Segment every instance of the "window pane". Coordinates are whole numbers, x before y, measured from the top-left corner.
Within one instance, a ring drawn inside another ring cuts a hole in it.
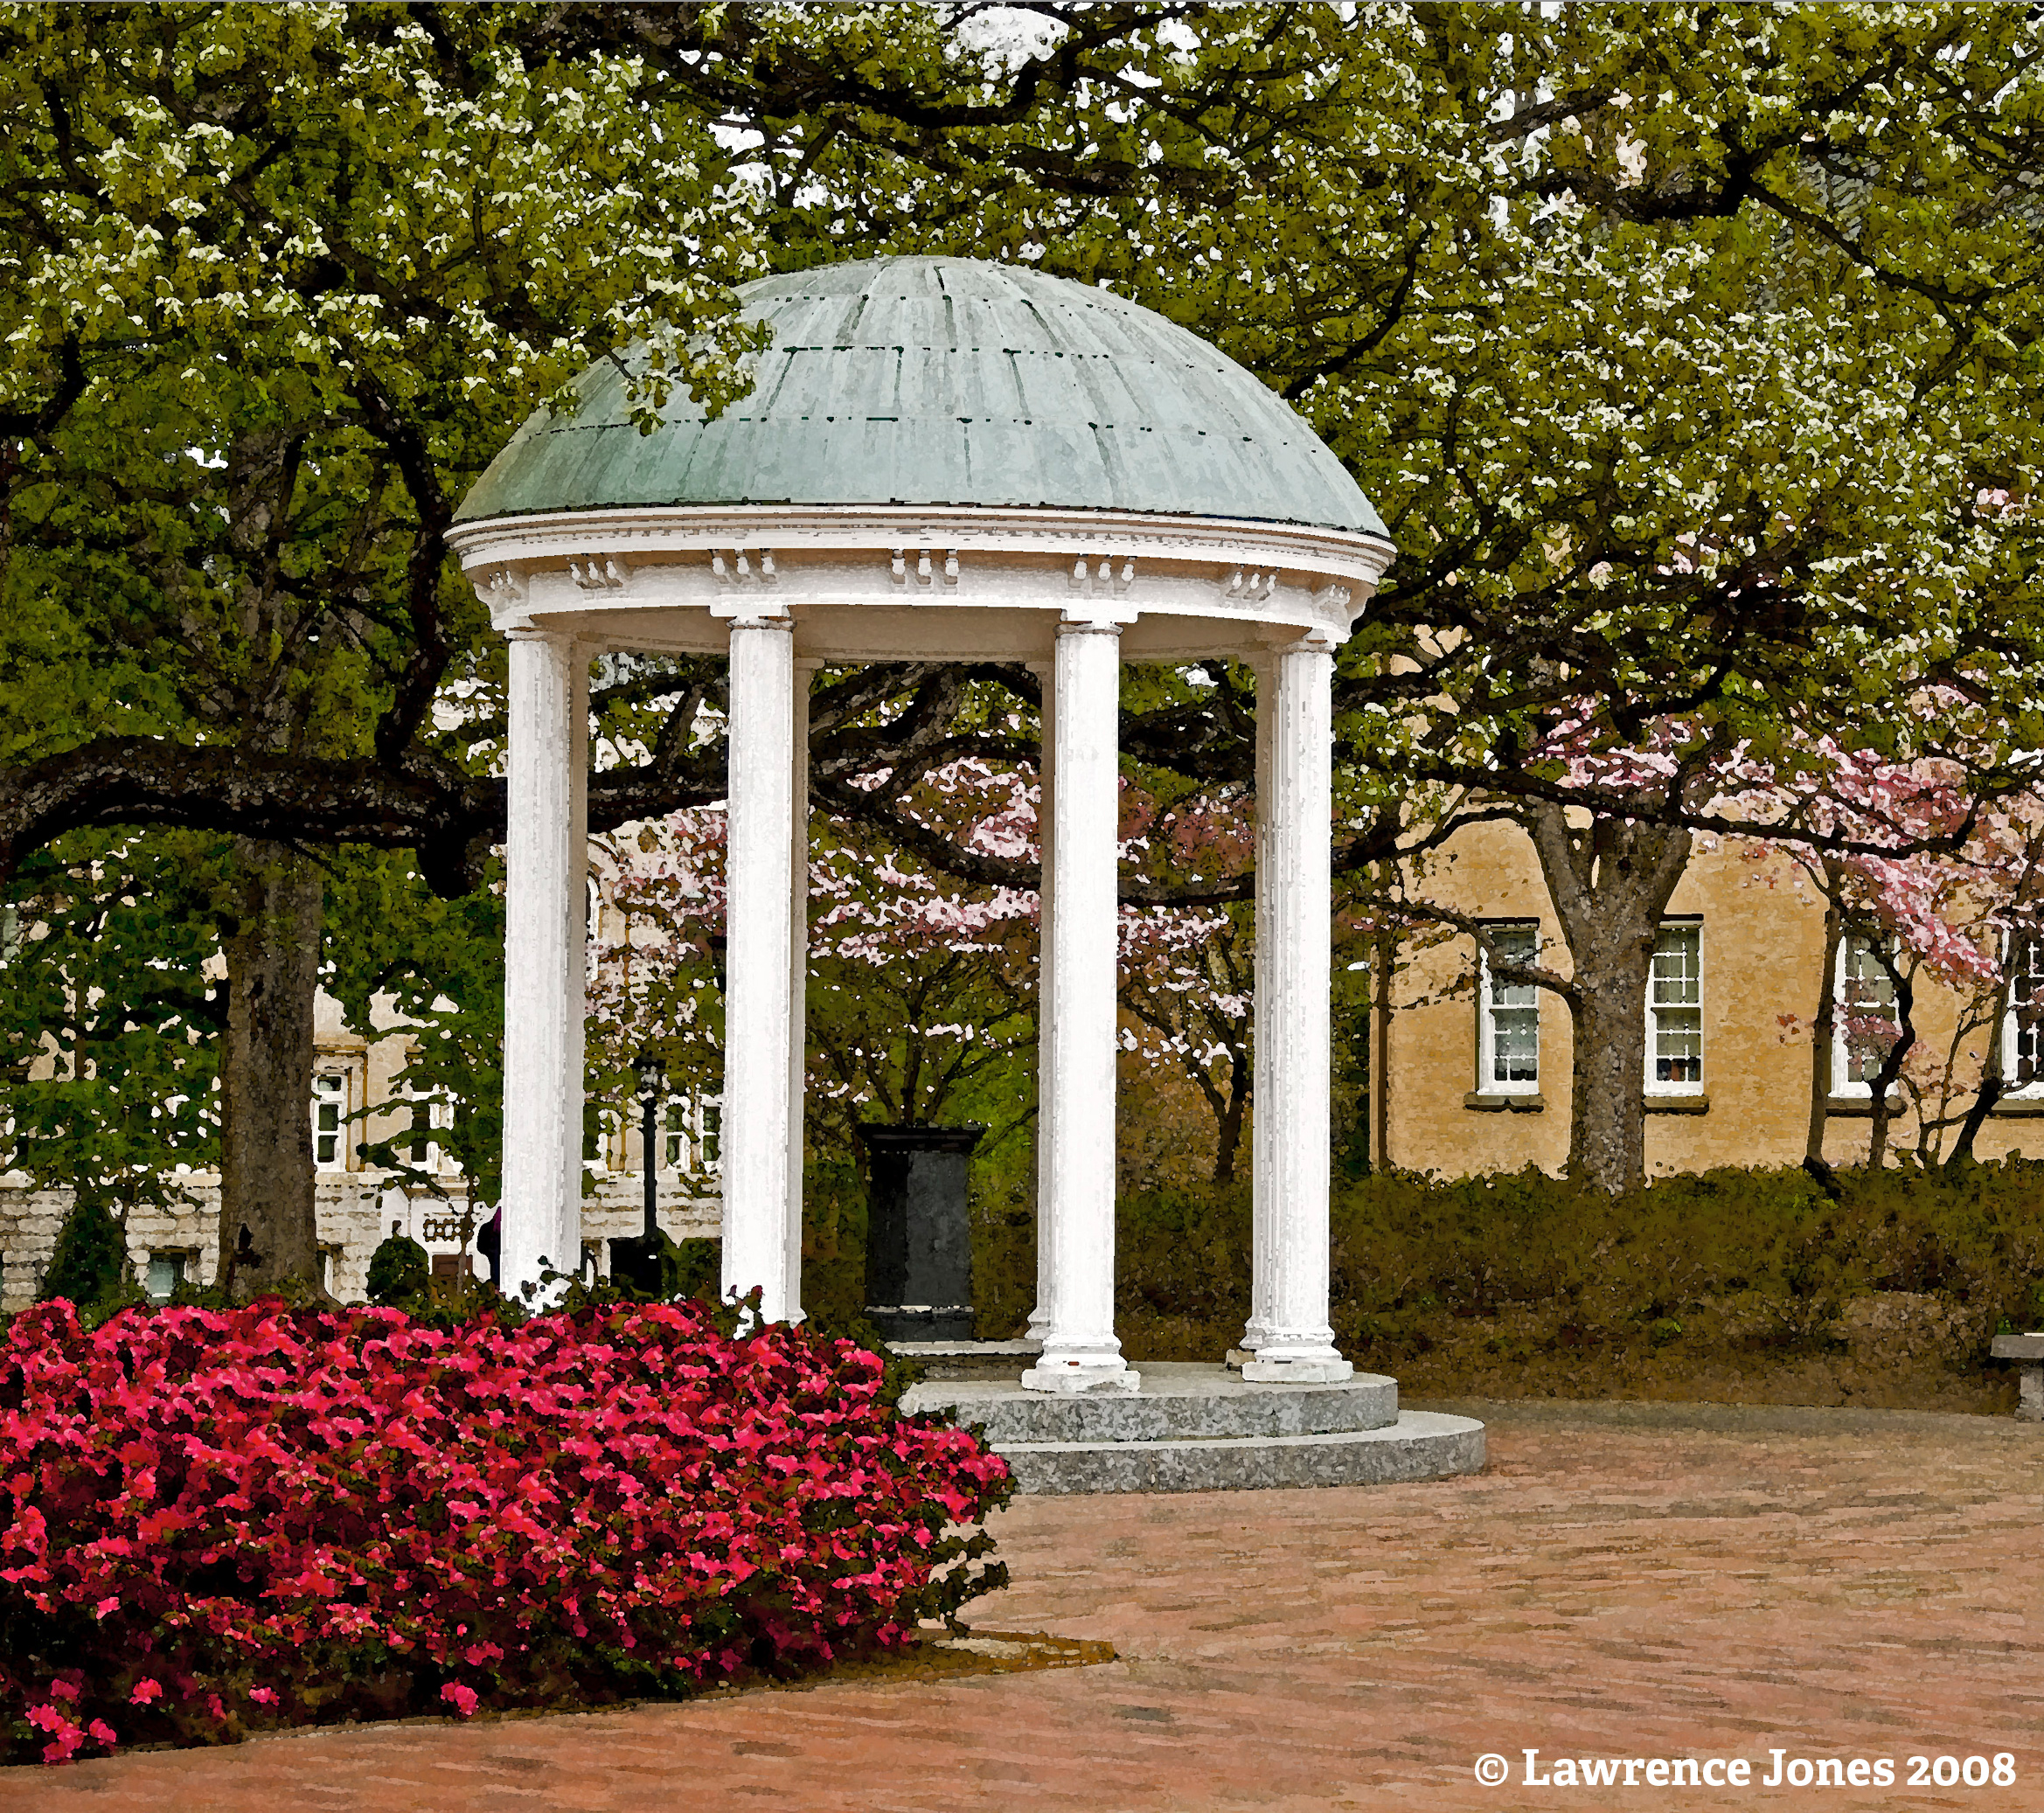
[[[1658,934],[1651,967],[1651,997],[1656,1006],[1693,1006],[1700,1004],[1700,926],[1664,927]]]
[[[313,1123],[316,1166],[324,1169],[345,1168],[341,1139],[346,1104],[346,1077],[338,1073],[319,1073],[314,1077]]]
[[[1658,1009],[1656,1015],[1654,1064],[1657,1082],[1699,1085],[1702,1081],[1701,1021],[1700,1009]]]
[[[1538,1008],[1511,1007],[1493,1010],[1493,1042],[1492,1080],[1500,1082],[1533,1082],[1538,1080]]]
[[[1700,997],[1700,926],[1693,923],[1664,926],[1658,931],[1650,968],[1647,1014],[1651,1083],[1677,1089],[1700,1088],[1703,1081]]]
[[[1491,941],[1501,960],[1531,962],[1537,960],[1537,930],[1533,927],[1498,927],[1491,932]],[[1537,1006],[1537,991],[1533,984],[1512,983],[1491,977],[1489,994],[1495,1008],[1523,1008]]]
[[[181,1254],[152,1254],[149,1261],[146,1290],[150,1299],[160,1303],[167,1303],[184,1278],[184,1261]]]
[[[1851,1010],[1893,1019],[1894,987],[1873,940],[1864,934],[1849,934],[1845,948],[1845,1001]]]
[[[2012,978],[2010,1000],[2013,1032],[2009,1085],[2021,1088],[2039,1081],[2040,1019],[2044,1014],[2044,942],[2034,936],[2022,936],[2018,948]]]
[[[1537,988],[1530,984],[1505,982],[1491,973],[1486,955],[1482,1002],[1485,1049],[1481,1085],[1525,1089],[1538,1083],[1539,1012]],[[1539,943],[1537,926],[1506,926],[1490,928],[1490,940],[1499,962],[1537,962]]]
[[[1845,1080],[1853,1083],[1868,1084],[1877,1077],[1894,1039],[1889,1029],[1895,1025],[1894,984],[1881,962],[1880,946],[1872,935],[1853,932],[1846,936],[1841,952],[1841,985],[1838,1003]]]

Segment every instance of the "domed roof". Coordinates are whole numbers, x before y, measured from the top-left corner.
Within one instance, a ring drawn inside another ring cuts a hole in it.
[[[713,423],[678,390],[650,435],[631,426],[622,373],[603,360],[578,379],[573,415],[535,414],[520,428],[462,502],[458,520],[618,507],[758,504],[1049,507],[1226,518],[1386,533],[1362,490],[1309,426],[1250,372],[1166,317],[1099,288],[1021,267],[959,258],[913,256],[844,263],[752,282],[739,289],[746,316],[773,326],[754,390]]]

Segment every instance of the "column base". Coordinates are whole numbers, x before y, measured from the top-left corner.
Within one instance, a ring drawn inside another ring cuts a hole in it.
[[[1046,1361],[1039,1356],[1038,1364],[1022,1373],[1019,1383],[1024,1390],[1064,1395],[1135,1393],[1140,1389],[1140,1375],[1118,1358],[1085,1360],[1076,1358]]]
[[[1295,1354],[1243,1349],[1230,1349],[1224,1365],[1248,1382],[1311,1384],[1345,1383],[1355,1376],[1353,1365],[1331,1351],[1318,1352],[1309,1351]]]

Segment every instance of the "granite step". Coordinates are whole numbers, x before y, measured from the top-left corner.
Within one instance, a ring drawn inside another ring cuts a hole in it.
[[[1033,1495],[1173,1492],[1320,1487],[1411,1482],[1481,1471],[1485,1461],[1485,1426],[1473,1420],[1436,1413],[1406,1412],[1387,1427],[1340,1433],[1181,1441],[995,1443],[1015,1475],[1018,1490]]]
[[[1001,1381],[925,1381],[904,1396],[903,1409],[915,1411],[952,1406],[960,1421],[981,1428],[988,1443],[1004,1453],[1016,1444],[1139,1444],[1178,1441],[1265,1440],[1355,1434],[1389,1427],[1399,1419],[1396,1381],[1382,1375],[1359,1374],[1339,1385],[1249,1384],[1216,1364],[1153,1363],[1140,1365],[1141,1386],[1136,1393],[1060,1394],[1023,1391],[1017,1374]]]

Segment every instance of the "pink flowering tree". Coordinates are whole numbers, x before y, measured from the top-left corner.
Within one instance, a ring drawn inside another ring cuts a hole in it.
[[[852,1129],[859,1120],[932,1124],[966,1104],[993,1120],[996,1141],[1032,1115],[1039,903],[1035,889],[966,883],[830,811],[811,816],[808,990],[809,1091],[812,1111],[839,1148],[857,1150]],[[632,1057],[649,1046],[662,1055],[678,1091],[714,1094],[722,1076],[723,1004],[717,974],[724,919],[724,815],[712,809],[681,813],[596,843],[601,903],[590,957],[589,1045],[593,1098],[622,1104],[630,1096]],[[1176,1066],[1199,1087],[1216,1119],[1218,1177],[1231,1177],[1249,1104],[1253,917],[1245,901],[1201,906],[1126,903],[1119,920],[1125,1044],[1147,1061]],[[929,834],[975,856],[1033,867],[1039,860],[1038,789],[1033,772],[966,758],[939,766],[906,791],[897,806]],[[1249,801],[1232,795],[1193,798],[1167,810],[1136,787],[1124,787],[1123,858],[1132,877],[1161,876],[1226,893],[1254,855]],[[594,1108],[615,1129],[618,1108]],[[863,784],[888,786],[885,771]]]
[[[1827,949],[1814,1013],[1780,1016],[1786,1030],[1812,1038],[1809,1160],[1820,1165],[1836,1051],[1868,1089],[1873,1161],[1886,1154],[1895,1097],[1913,1104],[1922,1157],[1964,1156],[2004,1087],[2004,1022],[2035,1011],[2021,998],[2041,900],[2044,808],[2009,758],[2020,740],[1956,689],[1925,685],[1904,693],[1877,747],[1789,730],[1760,748],[1701,719],[1659,717],[1634,726],[1630,745],[1588,708],[1564,716],[1519,759],[1562,795],[1555,803],[1509,809],[1532,837],[1571,962],[1568,974],[1490,948],[1482,924],[1422,900],[1407,904],[1408,917],[1453,924],[1476,939],[1502,980],[1543,986],[1568,1003],[1575,1028],[1570,1169],[1621,1189],[1644,1173],[1644,989],[1658,923],[1694,850],[1728,837],[1756,856],[1777,853],[1827,906]],[[1918,1025],[1917,988],[1929,980],[1960,999],[1950,1038],[1934,1052]],[[1630,795],[1638,802],[1637,820],[1613,809]]]
[[[852,1128],[860,1119],[933,1123],[1033,1046],[1036,900],[1033,892],[963,884],[900,851],[878,848],[847,821],[819,810],[811,816],[808,1003],[810,1102],[820,1121],[852,1148]],[[590,955],[590,1069],[594,1097],[628,1100],[633,1056],[649,1047],[662,1055],[677,1090],[712,1095],[720,1087],[723,1054],[724,813],[713,809],[676,814],[602,842],[596,850],[602,900]],[[912,790],[910,808],[965,849],[1004,858],[1035,855],[1032,780],[973,761],[941,768]],[[1018,1101],[1011,1123],[1026,1117],[1026,1101]]]
[[[696,808],[592,841],[592,863],[600,903],[588,955],[587,1068],[592,1115],[604,1137],[620,1132],[636,1085],[632,1066],[639,1054],[650,1050],[663,1060],[674,1094],[699,1101],[721,1087],[724,1005],[720,977],[725,917],[726,816],[720,810]]]
[[[1033,890],[965,883],[901,850],[884,849],[845,820],[819,814],[812,822],[809,1007],[812,1090],[820,1117],[850,1144],[855,1122],[876,1116],[893,1124],[937,1124],[963,1101],[995,1116],[994,1140],[1014,1129],[1033,1112],[1018,1077],[1035,1042],[1038,896]],[[1033,775],[971,759],[941,765],[908,790],[897,808],[970,855],[1008,860],[1036,859],[1036,796]]]
[[[1554,719],[1513,760],[1554,791],[1554,798],[1505,803],[1472,795],[1443,814],[1435,838],[1458,823],[1504,817],[1522,826],[1533,844],[1569,961],[1568,969],[1504,950],[1480,920],[1415,893],[1383,901],[1382,911],[1409,926],[1449,926],[1471,937],[1498,981],[1540,988],[1562,1000],[1573,1024],[1569,1171],[1616,1193],[1644,1178],[1645,997],[1655,942],[1670,899],[1686,871],[1698,835],[1687,821],[1715,802],[1734,777],[1734,756],[1711,729],[1665,716],[1632,726],[1629,743],[1593,705],[1582,701]]]
[[[1971,764],[1957,754],[1900,762],[1825,743],[1822,765],[1776,777],[1766,791],[1783,830],[1769,843],[1790,855],[1826,906],[1825,956],[1816,1011],[1805,1021],[1782,1015],[1786,1030],[1808,1031],[1813,1043],[1809,1158],[1820,1161],[1836,1052],[1869,1091],[1870,1161],[1884,1157],[1896,1094],[1913,1107],[1920,1158],[1955,1162],[1969,1156],[1980,1127],[2008,1087],[2004,1028],[2012,1017],[2027,1028],[2036,1009],[2023,995],[2044,898],[2044,800],[2028,791],[1983,798]],[[1917,987],[1926,978],[1956,997],[1958,1007],[1942,1050],[1930,1047],[1917,1022]],[[1847,849],[1796,841],[1795,830],[1847,841]]]
[[[1149,1063],[1171,1065],[1190,1080],[1214,1118],[1216,1144],[1211,1176],[1217,1184],[1233,1182],[1250,1107],[1253,1072],[1254,914],[1248,902],[1221,900],[1202,906],[1124,903],[1119,926],[1124,1046]],[[1225,790],[1192,796],[1169,809],[1137,788],[1124,791],[1123,854],[1143,872],[1177,878],[1191,892],[1224,885],[1248,872],[1255,858],[1252,800]]]

